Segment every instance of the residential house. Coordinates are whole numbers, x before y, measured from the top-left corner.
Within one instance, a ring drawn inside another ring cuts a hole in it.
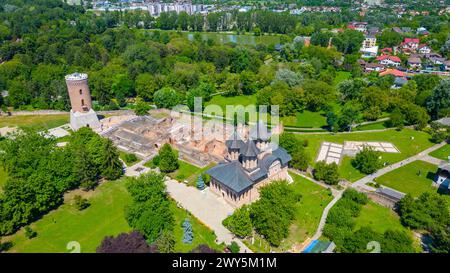
[[[378,46],[375,46],[371,47],[362,47],[360,50],[361,53],[362,51],[362,58],[373,58],[377,56],[378,54]]]
[[[289,162],[291,157],[286,150],[278,146],[273,148],[269,141],[271,134],[262,122],[258,122],[256,126],[250,130],[249,137],[247,141],[242,140],[235,131],[230,140],[226,141],[228,152],[224,162],[217,165],[205,172],[211,176],[210,187],[210,191],[221,197],[232,206],[237,207],[256,201],[259,197],[259,189],[264,186],[275,180],[292,180],[287,171]]]
[[[420,58],[415,56],[410,56],[408,59],[408,66],[412,69],[419,69],[421,68],[421,64],[422,62]]]
[[[367,22],[350,22],[347,26],[348,29],[351,29],[366,33],[365,32],[367,31]]]
[[[400,66],[401,62],[401,60],[400,58],[396,56],[386,55],[382,55],[378,57],[377,56],[377,61],[379,61],[379,63],[388,66],[392,66],[396,67]]]
[[[400,50],[405,54],[409,54],[414,53],[418,50],[420,40],[417,38],[405,38],[403,42],[402,42],[400,46]]]
[[[404,77],[406,76],[405,73],[399,70],[395,69],[386,69],[386,70],[380,73],[379,75],[381,76],[392,75],[396,77]]]
[[[376,42],[377,40],[375,36],[373,35],[366,35],[362,45],[364,49],[365,48],[369,48],[374,47],[376,46]]]
[[[378,72],[384,71],[386,69],[385,65],[380,64],[376,63],[366,63],[364,66],[364,71],[368,73],[373,71]]]
[[[429,35],[429,33],[427,29],[423,27],[419,27],[418,29],[417,27],[417,32],[415,32],[419,35],[423,35],[424,36]]]
[[[421,54],[427,54],[431,53],[431,48],[426,44],[420,44],[418,47],[418,48],[417,52]]]
[[[392,54],[393,50],[392,48],[383,48],[382,50],[381,48],[381,53],[384,54]]]
[[[450,60],[447,60],[446,62],[445,60],[444,67],[446,71],[450,71]]]

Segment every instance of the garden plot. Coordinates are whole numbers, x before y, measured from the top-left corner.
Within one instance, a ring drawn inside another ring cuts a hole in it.
[[[354,156],[365,147],[372,147],[376,151],[388,153],[399,153],[399,151],[392,143],[384,142],[367,142],[349,141],[345,141],[343,145],[335,143],[327,142],[322,142],[319,153],[315,162],[324,161],[328,164],[335,162],[337,164],[339,164],[343,156],[343,155]]]

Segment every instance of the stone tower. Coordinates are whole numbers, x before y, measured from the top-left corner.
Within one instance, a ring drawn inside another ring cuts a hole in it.
[[[90,127],[95,129],[100,127],[100,123],[97,116],[95,112],[92,108],[92,102],[90,93],[88,85],[88,78],[87,74],[73,73],[65,77],[71,104],[70,119],[70,123],[73,130],[75,131],[82,127]]]

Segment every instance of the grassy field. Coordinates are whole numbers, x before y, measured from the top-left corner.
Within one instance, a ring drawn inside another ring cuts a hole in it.
[[[351,133],[329,134],[307,134],[295,135],[302,140],[308,140],[308,145],[307,150],[313,159],[315,159],[320,148],[322,142],[326,141],[343,144],[346,141],[374,141],[391,142],[399,149],[400,153],[382,153],[381,157],[383,162],[395,163],[418,153],[423,150],[432,146],[433,144],[429,139],[430,137],[427,133],[410,129],[405,129],[401,131],[391,130],[376,132],[359,132]],[[341,176],[350,181],[355,181],[360,176],[350,163],[349,165],[350,160],[344,159],[343,165],[341,167]]]
[[[394,213],[391,209],[382,206],[371,201],[370,201],[364,206],[363,206],[360,214],[355,220],[355,231],[362,227],[368,227],[372,228],[376,232],[382,233],[389,229],[394,230],[403,230],[408,231],[408,229],[401,225],[400,220],[398,215]]]
[[[390,172],[374,180],[378,183],[392,188],[402,192],[411,194],[414,198],[418,196],[424,192],[438,192],[437,188],[432,186],[433,179],[437,170],[437,166],[423,161],[415,161],[404,166]],[[449,203],[450,201],[450,195],[444,195]]]
[[[318,185],[313,182],[294,173],[290,173],[295,182],[291,185],[294,189],[294,191],[302,195],[301,201],[297,204],[297,208],[294,223],[291,228],[289,237],[282,243],[281,248],[288,249],[294,244],[302,242],[314,234],[320,221],[323,210],[326,206],[333,198],[329,190]]]
[[[66,248],[67,243],[71,241],[76,241],[80,243],[82,252],[94,252],[105,236],[116,235],[123,232],[127,232],[131,230],[124,217],[124,207],[131,201],[128,193],[124,185],[124,180],[103,183],[94,192],[88,192],[86,197],[92,205],[83,211],[78,211],[70,200],[31,225],[32,228],[39,233],[37,237],[30,240],[25,238],[23,229],[8,238],[4,238],[4,241],[13,241],[13,246],[10,252],[70,252]],[[206,244],[216,249],[223,249],[215,243],[216,237],[212,231],[183,209],[177,207],[174,201],[171,208],[174,212],[175,223],[174,230],[174,235],[176,240],[175,249],[178,252],[185,252],[190,250],[199,244]],[[181,225],[185,218],[189,218],[193,227],[194,237],[193,243],[188,245],[181,242],[183,231]]]
[[[383,120],[382,122],[378,122],[364,125],[359,126],[354,129],[358,131],[373,130],[386,129],[385,123]]]
[[[353,167],[352,163],[353,157],[345,156],[344,156],[339,167],[339,171],[340,177],[341,177],[353,182],[358,180],[367,175],[363,173],[362,173],[357,169]]]
[[[216,95],[211,98],[211,100],[205,103],[206,106],[211,105],[216,105],[220,106],[223,110],[225,115],[226,107],[228,105],[239,105],[246,106],[252,104],[256,104],[256,95],[243,95],[231,97],[228,97],[220,95]]]
[[[448,156],[450,156],[450,145],[447,144],[439,149],[434,151],[429,154],[430,155],[436,158],[444,160],[448,160]]]
[[[61,115],[40,115],[18,116],[0,117],[0,128],[5,126],[12,127],[23,127],[41,129],[48,129],[60,126],[69,122],[69,115],[63,114]]]
[[[320,112],[312,112],[307,110],[303,110],[305,111],[299,113],[295,116],[284,117],[280,118],[284,125],[287,126],[301,127],[310,128],[320,128],[327,125],[326,121],[326,117]]]
[[[70,201],[41,218],[30,226],[38,233],[37,237],[30,240],[26,239],[24,235],[23,229],[12,236],[13,248],[9,251],[14,252],[70,252],[66,249],[66,245],[71,241],[76,241],[80,243],[82,252],[94,252],[105,236],[117,235],[122,232],[131,231],[124,217],[124,206],[130,202],[130,197],[124,186],[124,181],[115,181],[102,184],[88,198],[91,206],[82,211],[78,211]]]
[[[294,222],[290,228],[290,233],[288,237],[284,239],[279,247],[274,249],[277,251],[285,251],[290,250],[293,245],[303,242],[314,234],[320,221],[323,210],[332,199],[332,197],[327,189],[320,186],[294,173],[290,173],[295,182],[290,185],[294,190],[294,191],[302,195],[301,201],[297,205]],[[270,252],[270,247],[267,241],[256,235],[253,246],[250,240],[246,240],[246,244],[253,250],[259,252]]]
[[[195,186],[199,175],[200,175],[204,172],[210,168],[214,166],[214,164],[211,164],[203,168],[201,168],[197,167],[179,159],[179,169],[174,172],[167,174],[171,177],[177,180],[182,182],[186,180],[190,186]]]

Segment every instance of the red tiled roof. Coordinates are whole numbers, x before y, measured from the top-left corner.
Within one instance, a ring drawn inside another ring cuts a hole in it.
[[[384,71],[379,74],[381,76],[390,75],[394,75],[396,77],[405,77],[405,73],[396,69],[388,69]]]
[[[418,43],[420,42],[419,38],[405,38],[403,43]]]
[[[401,59],[400,58],[396,56],[386,55],[382,55],[376,58],[378,59],[376,60],[381,61],[387,59],[391,60],[391,61],[400,63],[401,61]]]
[[[385,48],[381,49],[382,52],[386,51],[391,52],[393,51],[392,48]]]

